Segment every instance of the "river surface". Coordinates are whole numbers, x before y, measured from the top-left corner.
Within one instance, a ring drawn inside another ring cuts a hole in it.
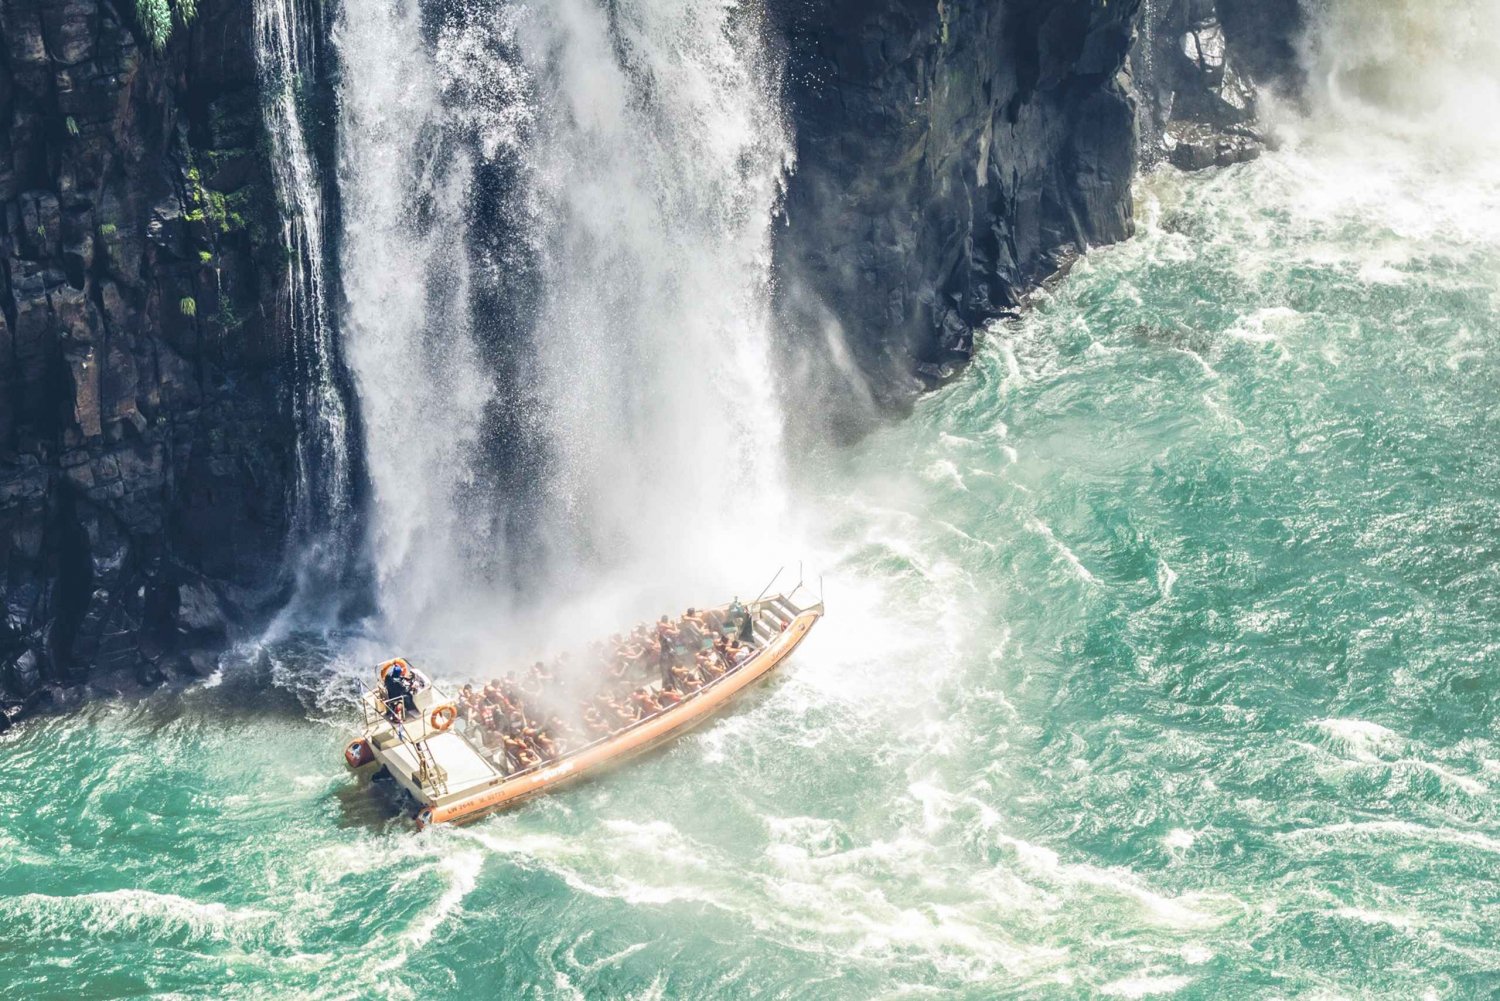
[[[990,332],[971,371],[900,424],[790,469],[792,507],[806,513],[806,548],[825,570],[830,615],[775,682],[731,714],[636,768],[468,828],[408,833],[346,776],[339,754],[354,719],[340,654],[284,643],[181,695],[101,703],[0,736],[0,996],[20,998],[1078,998],[1491,998],[1500,978],[1500,256],[1500,195],[1483,170],[1452,178],[1337,143],[1191,178],[1167,172],[1142,183],[1137,240],[1093,254],[1017,324]]]

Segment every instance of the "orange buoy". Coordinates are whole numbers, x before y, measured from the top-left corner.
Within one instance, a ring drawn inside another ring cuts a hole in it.
[[[447,731],[457,719],[458,713],[457,707],[451,703],[438,706],[431,710],[429,717],[429,724],[431,728],[439,732]]]
[[[402,658],[398,657],[387,661],[379,665],[379,677],[382,683],[385,681],[392,668],[398,665],[409,670],[411,666]]]
[[[367,740],[357,739],[347,745],[344,753],[348,766],[352,769],[357,769],[375,760],[372,748]]]

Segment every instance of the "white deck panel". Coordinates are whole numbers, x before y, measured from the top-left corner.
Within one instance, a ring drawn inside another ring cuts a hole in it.
[[[425,801],[448,797],[488,783],[501,776],[501,772],[485,759],[460,735],[450,732],[430,736],[423,744],[428,755],[436,766],[446,771],[446,795],[440,798],[438,789],[420,790],[415,778],[419,766],[415,752],[411,744],[394,745],[378,753],[395,777]]]

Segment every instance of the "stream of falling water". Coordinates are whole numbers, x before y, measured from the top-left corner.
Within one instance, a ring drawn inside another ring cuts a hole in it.
[[[374,549],[385,631],[407,648],[471,661],[494,648],[497,631],[578,629],[580,614],[599,624],[657,611],[657,599],[689,605],[706,593],[757,586],[771,559],[773,529],[785,508],[779,414],[769,356],[769,230],[790,152],[776,98],[777,76],[755,8],[719,3],[563,1],[546,5],[406,3],[346,4],[334,30],[342,71],[341,159],[348,352],[361,404],[374,497]],[[480,217],[504,227],[503,238],[475,228]]]
[[[297,373],[293,415],[300,432],[295,443],[297,482],[290,551],[303,588],[327,589],[338,577],[353,536],[351,425],[340,382],[341,356],[329,299],[325,242],[326,224],[321,173],[312,153],[298,103],[315,84],[317,72],[313,35],[317,25],[313,0],[254,0],[256,58],[281,225],[281,244],[286,250],[286,324],[291,334]]]

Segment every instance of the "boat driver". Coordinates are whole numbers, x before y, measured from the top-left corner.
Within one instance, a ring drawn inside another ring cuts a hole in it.
[[[419,684],[411,668],[403,661],[398,661],[391,666],[384,680],[385,699],[387,715],[392,716],[418,713],[414,698]],[[398,713],[397,706],[402,710]]]

